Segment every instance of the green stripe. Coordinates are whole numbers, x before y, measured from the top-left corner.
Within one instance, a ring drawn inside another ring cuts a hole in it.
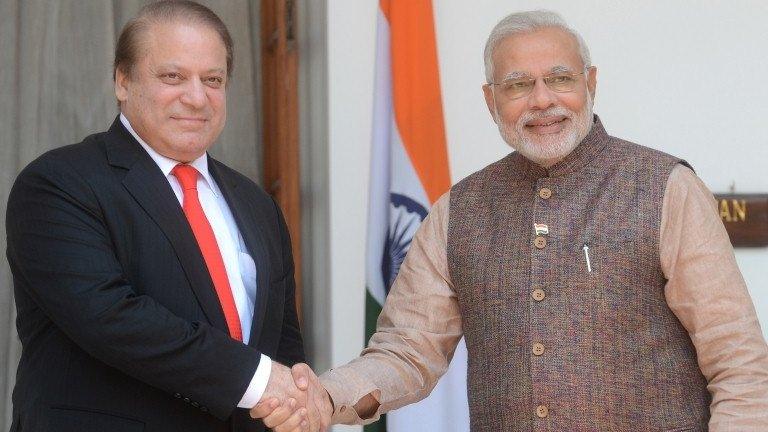
[[[369,425],[364,426],[364,432],[386,432],[386,415],[382,415],[378,421]]]
[[[364,344],[367,346],[368,341],[375,331],[378,317],[382,309],[382,307],[371,295],[368,289],[366,289],[365,321],[365,339]],[[386,432],[386,416],[382,415],[378,421],[364,427],[364,432]]]
[[[376,324],[378,317],[382,310],[382,305],[377,302],[366,288],[365,332],[365,339],[364,344],[367,345],[367,342],[376,330]]]

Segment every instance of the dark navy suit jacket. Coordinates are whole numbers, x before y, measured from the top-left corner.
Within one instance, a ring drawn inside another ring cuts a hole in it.
[[[108,132],[89,136],[81,143],[50,151],[28,165],[18,177],[11,192],[7,210],[8,259],[12,270],[18,315],[17,326],[23,349],[13,396],[13,431],[97,432],[236,431],[262,431],[264,425],[249,418],[246,410],[236,408],[258,366],[261,352],[288,366],[305,359],[294,299],[295,284],[289,235],[278,205],[251,180],[209,157],[209,168],[234,215],[246,245],[257,266],[257,296],[249,346],[229,338],[225,319],[196,240],[169,183],[151,158],[117,119]]]

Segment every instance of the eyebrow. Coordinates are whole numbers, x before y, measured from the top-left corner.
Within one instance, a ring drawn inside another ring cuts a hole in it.
[[[530,76],[527,72],[518,71],[514,71],[509,73],[508,73],[503,77],[502,81],[512,80],[531,77]]]
[[[555,66],[549,71],[552,73],[557,73],[572,72],[572,70],[570,67],[561,65],[557,65],[559,66]]]
[[[186,69],[175,63],[164,63],[166,64],[161,64],[157,66],[157,69],[163,70],[161,69],[181,70]],[[204,72],[207,74],[216,73],[224,74],[225,70],[221,68],[212,68]]]
[[[515,71],[508,73],[504,76],[502,81],[513,80],[524,78],[530,78],[531,76],[529,73],[521,71]],[[557,65],[550,68],[549,74],[563,73],[572,71],[572,68],[562,65]]]

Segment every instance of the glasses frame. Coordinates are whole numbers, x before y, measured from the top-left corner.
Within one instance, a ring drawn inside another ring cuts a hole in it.
[[[585,66],[580,72],[566,73],[555,73],[524,79],[520,78],[499,82],[492,82],[486,83],[491,86],[499,86],[505,84],[510,81],[523,81],[532,82],[533,84],[528,92],[519,96],[511,98],[507,97],[506,100],[515,100],[527,97],[533,92],[537,80],[541,79],[547,88],[548,89],[556,93],[568,93],[573,92],[575,88],[571,90],[566,90],[562,91],[551,88],[549,84],[547,84],[547,78],[558,76],[569,76],[573,78],[580,75],[586,75],[593,66]]]

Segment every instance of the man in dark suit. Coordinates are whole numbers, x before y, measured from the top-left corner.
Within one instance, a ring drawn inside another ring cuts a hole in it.
[[[295,307],[293,265],[289,236],[278,205],[253,182],[206,154],[225,125],[227,84],[232,70],[232,42],[226,27],[211,10],[190,1],[164,1],[146,6],[122,31],[115,55],[115,90],[121,113],[108,131],[87,137],[83,142],[51,151],[31,163],[19,176],[10,195],[7,212],[8,257],[13,275],[18,315],[17,326],[23,349],[13,396],[13,431],[99,432],[144,431],[261,431],[265,425],[248,417],[248,409],[269,396],[299,407],[312,395],[295,387],[289,366],[306,360]],[[303,410],[295,426],[308,427],[313,420]]]

